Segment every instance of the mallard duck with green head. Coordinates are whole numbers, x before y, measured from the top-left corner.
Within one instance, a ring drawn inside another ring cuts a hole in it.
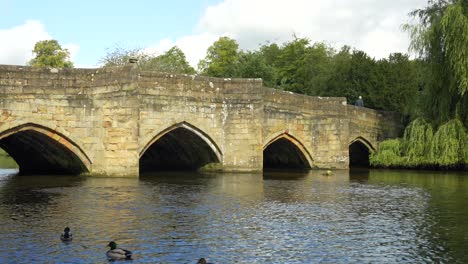
[[[69,227],[65,227],[64,231],[61,235],[60,239],[63,241],[72,241],[73,237],[71,231]]]
[[[109,248],[110,246],[110,250],[107,251],[106,255],[109,260],[132,260],[132,253],[131,251],[120,248],[117,248],[117,243],[113,241],[111,241],[108,245]]]

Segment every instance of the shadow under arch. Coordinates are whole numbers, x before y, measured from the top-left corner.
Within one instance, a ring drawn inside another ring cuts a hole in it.
[[[369,141],[362,137],[357,137],[349,143],[349,166],[352,167],[369,167],[369,156],[370,154],[375,152],[375,149]]]
[[[284,132],[271,138],[265,145],[263,149],[263,169],[311,169],[313,165],[313,159],[309,152],[306,148],[298,139],[287,132]]]
[[[83,173],[89,172],[92,163],[89,157],[85,153],[77,144],[61,133],[47,127],[33,123],[26,123],[0,132],[0,148],[4,149],[16,162],[19,166],[19,174],[23,175],[38,174],[68,174],[77,175]]]
[[[207,164],[212,163],[220,163],[223,158],[222,152],[214,140],[201,130],[185,121],[171,126],[160,132],[150,140],[140,152],[140,172],[158,171],[165,170],[195,170],[202,167]]]

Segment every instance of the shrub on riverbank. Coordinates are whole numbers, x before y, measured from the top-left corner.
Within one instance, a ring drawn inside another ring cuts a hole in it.
[[[457,119],[451,120],[439,127],[437,131],[433,134],[433,129],[431,125],[423,119],[419,118],[410,123],[406,128],[402,139],[392,139],[381,142],[378,151],[370,155],[370,164],[375,167],[394,168],[440,168],[444,169],[457,168],[466,168],[468,165],[468,134],[462,123]]]
[[[18,168],[18,166],[16,162],[2,149],[0,149],[0,168]]]
[[[428,154],[430,162],[441,167],[450,167],[468,164],[468,135],[462,123],[458,119],[454,119],[439,127],[438,131],[435,133],[431,142]]]
[[[402,165],[401,148],[401,139],[390,139],[384,141],[380,143],[378,152],[370,155],[370,162],[371,166],[382,167],[396,167]]]

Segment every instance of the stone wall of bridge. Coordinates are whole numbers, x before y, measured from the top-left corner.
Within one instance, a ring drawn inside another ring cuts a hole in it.
[[[69,150],[82,162],[88,172],[95,174],[116,175],[138,175],[138,156],[136,152],[138,148],[138,98],[136,94],[136,84],[133,79],[135,75],[130,67],[113,69],[41,69],[18,66],[0,66],[0,107],[1,111],[0,126],[0,147],[4,148],[13,157],[19,160],[20,170],[32,165],[31,170],[38,170],[39,162],[49,166],[69,166],[68,162],[60,159]],[[48,156],[51,160],[39,159],[33,162],[29,154]],[[11,135],[15,135],[20,131],[26,131],[14,142],[7,142]],[[53,140],[46,143],[37,137],[37,133],[44,134]],[[52,148],[55,142],[66,148],[61,150]]]
[[[399,121],[400,117],[398,114],[392,112],[378,111],[372,109],[348,105],[347,108],[346,114],[349,118],[349,144],[358,141],[365,145],[372,151],[375,151],[378,147],[379,142],[385,139],[398,137],[403,129],[402,125]]]
[[[176,76],[168,74],[146,72],[142,72],[138,82],[140,97],[140,157],[151,144],[173,128],[184,127],[202,135],[213,151],[217,153],[225,170],[248,171],[262,170],[262,108],[262,80],[246,79],[225,79],[189,76]]]
[[[284,137],[299,146],[307,159],[311,168],[348,168],[348,147],[347,143],[349,136],[349,131],[348,127],[349,121],[346,114],[346,98],[313,97],[272,89],[264,89],[263,141],[265,145],[278,138]]]
[[[397,135],[400,128],[396,117],[388,113],[346,105],[345,98],[325,98],[305,96],[263,87],[260,79],[229,79],[176,75],[140,71],[131,65],[119,68],[93,69],[40,69],[28,67],[0,65],[0,146],[16,159],[25,173],[45,170],[49,167],[57,167],[59,172],[86,171],[93,175],[124,176],[138,176],[142,166],[151,166],[150,160],[160,153],[175,151],[174,157],[183,162],[189,159],[197,159],[200,163],[217,162],[224,171],[260,171],[263,167],[264,151],[278,141],[290,142],[311,168],[347,168],[349,161],[349,144],[356,140],[362,141],[372,149],[376,148],[379,141]],[[160,164],[171,163],[171,159],[158,156]]]

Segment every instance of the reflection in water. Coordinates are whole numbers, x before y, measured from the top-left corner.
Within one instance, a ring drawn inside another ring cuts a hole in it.
[[[139,179],[90,178],[61,176],[23,177],[0,174],[0,263],[44,263],[57,262],[80,263],[106,263],[105,247],[110,240],[116,240],[122,247],[134,250],[135,263],[194,263],[201,257],[206,257],[214,263],[314,263],[318,262],[333,263],[362,262],[366,263],[427,262],[463,263],[468,261],[468,257],[464,255],[468,240],[468,215],[465,206],[468,196],[468,179],[466,173],[427,173],[408,171],[354,170],[350,171],[334,171],[333,176],[324,176],[322,171],[312,171],[307,173],[269,172],[262,174],[227,174],[163,173],[143,176]],[[69,244],[60,243],[59,235],[65,226],[71,226],[75,239]]]
[[[369,181],[370,169],[366,168],[351,168],[349,174],[349,178],[351,182],[366,183]]]
[[[421,255],[429,255],[428,252],[440,252],[440,256],[432,257],[438,262],[448,262],[452,263],[456,262],[465,263],[468,261],[465,251],[468,246],[468,211],[466,208],[466,201],[468,201],[468,171],[451,172],[416,171],[408,171],[372,170],[368,181],[373,184],[392,186],[403,186],[408,189],[415,190],[419,190],[427,195],[425,200],[426,204],[424,208],[424,217],[421,221],[417,231],[418,235],[425,238],[431,243],[427,245],[427,251],[419,249]]]

